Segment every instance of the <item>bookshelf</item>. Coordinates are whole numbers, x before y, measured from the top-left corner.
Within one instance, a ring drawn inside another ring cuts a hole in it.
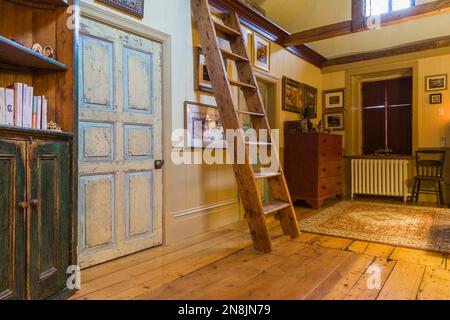
[[[17,81],[34,87],[34,94],[38,96],[45,95],[48,101],[48,120],[56,122],[66,132],[74,132],[76,115],[74,89],[74,31],[66,27],[71,14],[67,12],[69,5],[73,5],[75,0],[0,0],[0,87],[8,87]],[[34,43],[52,47],[55,55],[52,59],[31,50]]]
[[[45,299],[63,299],[74,292],[66,287],[67,267],[77,263],[77,123],[75,45],[75,29],[66,27],[71,18],[70,5],[77,5],[77,0],[0,0],[0,87],[6,88],[16,83],[22,83],[34,88],[33,96],[44,96],[47,100],[47,119],[57,123],[63,132],[0,125],[0,231],[0,243],[8,244],[0,248],[0,300]],[[35,43],[52,47],[55,52],[52,59],[30,49]]]

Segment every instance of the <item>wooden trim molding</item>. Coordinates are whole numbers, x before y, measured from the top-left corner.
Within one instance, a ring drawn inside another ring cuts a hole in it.
[[[448,36],[439,38],[412,43],[393,48],[376,51],[345,56],[328,60],[323,64],[323,68],[338,65],[351,63],[387,57],[411,53],[428,50],[437,49],[450,46],[450,36]]]
[[[290,47],[285,45],[285,39],[290,37],[291,34],[258,12],[239,1],[235,0],[209,0],[210,4],[216,8],[224,12],[231,11],[235,11],[239,16],[242,24],[254,30],[270,40],[284,47],[292,53],[304,60],[320,68],[327,59],[306,45],[302,44]]]
[[[285,38],[284,46],[299,46],[311,42],[328,39],[353,33],[369,30],[370,28],[367,24],[368,19],[364,17],[364,0],[352,0],[352,20],[337,23],[296,33]],[[384,14],[380,16],[381,27],[389,26],[431,16],[450,12],[450,0],[439,0],[418,5],[405,9]]]

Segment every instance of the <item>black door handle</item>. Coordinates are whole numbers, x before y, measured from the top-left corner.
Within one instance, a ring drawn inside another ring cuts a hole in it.
[[[154,165],[156,170],[161,170],[163,168],[164,164],[164,160],[156,160]]]

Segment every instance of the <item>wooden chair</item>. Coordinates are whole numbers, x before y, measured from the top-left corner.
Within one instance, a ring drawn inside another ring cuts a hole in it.
[[[411,197],[411,203],[417,204],[420,194],[431,194],[438,195],[439,201],[441,206],[446,206],[443,171],[444,173],[444,164],[446,155],[446,151],[430,150],[422,150],[416,152],[416,165],[417,175],[414,179],[412,196]],[[423,182],[435,183],[433,184],[439,188],[431,190],[429,189],[421,189]]]

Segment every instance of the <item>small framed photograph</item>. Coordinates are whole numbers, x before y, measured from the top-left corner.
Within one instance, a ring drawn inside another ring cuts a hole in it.
[[[324,111],[326,111],[338,109],[343,109],[345,106],[345,89],[338,89],[336,90],[332,90],[324,91],[323,94],[323,105]]]
[[[442,91],[447,89],[447,74],[443,74],[445,75],[440,75],[430,76],[426,77],[426,91]]]
[[[440,93],[438,94],[431,94],[430,97],[430,104],[442,104],[442,94]]]
[[[202,48],[199,46],[194,46],[194,82],[195,90],[206,93],[211,94],[213,93],[212,85],[206,63],[206,59],[204,54],[202,52]],[[225,66],[227,70],[229,65],[228,60],[224,59]]]
[[[186,147],[193,148],[222,149],[226,149],[226,143],[225,134],[217,107],[209,105],[193,102],[185,102],[185,129],[188,135],[185,140]]]
[[[327,130],[336,131],[343,130],[345,129],[344,124],[344,112],[338,112],[336,113],[332,113],[324,114],[324,129]]]
[[[271,43],[267,40],[255,33],[253,36],[253,60],[254,66],[265,71],[270,71],[271,49]]]
[[[300,114],[303,114],[304,108],[304,86],[300,83],[287,77],[283,77],[283,110],[292,112]]]
[[[318,90],[315,88],[307,85],[303,85],[304,87],[304,112],[303,114],[306,119],[313,119],[317,118],[317,102]]]

